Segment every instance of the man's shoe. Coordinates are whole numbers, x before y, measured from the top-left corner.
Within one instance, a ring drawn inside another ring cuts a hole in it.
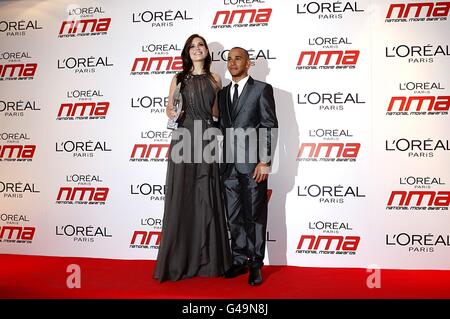
[[[245,265],[233,265],[225,272],[224,277],[227,278],[234,278],[247,272],[247,266]]]
[[[257,267],[250,267],[249,270],[249,276],[248,283],[253,286],[258,285],[259,285],[263,282],[261,268]]]

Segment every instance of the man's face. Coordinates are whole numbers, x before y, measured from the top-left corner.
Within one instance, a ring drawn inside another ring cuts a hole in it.
[[[231,49],[228,55],[228,57],[227,66],[230,73],[233,77],[243,77],[247,76],[248,72],[248,70],[250,67],[250,62],[246,55],[244,51],[240,49]]]

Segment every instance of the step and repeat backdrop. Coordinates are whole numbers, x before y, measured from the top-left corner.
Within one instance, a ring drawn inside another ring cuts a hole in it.
[[[120,259],[156,259],[162,225],[168,145],[171,138],[165,113],[170,80],[181,68],[180,54],[185,40],[194,32],[206,37],[213,61],[212,68],[228,85],[230,76],[226,69],[227,54],[234,45],[247,48],[252,61],[251,76],[273,85],[280,128],[276,159],[269,183],[269,213],[266,264],[318,267],[371,267],[407,269],[450,269],[450,181],[449,112],[450,102],[449,1],[295,1],[253,0],[85,1],[0,1],[0,253],[9,254],[92,257]]]

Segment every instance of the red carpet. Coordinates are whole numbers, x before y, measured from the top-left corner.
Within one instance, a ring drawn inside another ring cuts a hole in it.
[[[261,286],[253,287],[248,285],[246,275],[233,279],[215,278],[196,278],[175,282],[165,282],[161,284],[151,277],[155,265],[154,261],[96,259],[88,258],[52,257],[10,255],[0,255],[0,298],[25,298],[29,299],[40,298],[50,299],[63,298],[141,299],[306,299],[432,299],[450,299],[450,271],[408,270],[381,270],[381,287],[369,289],[365,283],[370,274],[364,269],[322,268],[309,268],[286,266],[265,266],[263,270],[264,282]],[[78,264],[81,269],[81,288],[68,289],[66,285],[67,277],[71,274],[66,272],[69,264]]]

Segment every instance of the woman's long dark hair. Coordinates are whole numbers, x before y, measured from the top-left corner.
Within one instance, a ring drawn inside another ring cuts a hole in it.
[[[204,61],[203,70],[214,83],[216,82],[214,78],[211,73],[210,68],[212,60],[206,40],[201,36],[197,34],[192,34],[186,41],[183,49],[181,54],[183,66],[183,70],[177,74],[177,83],[182,83],[182,88],[184,85],[184,81],[183,81],[186,77],[191,71],[193,64],[189,53],[192,42],[195,38],[201,38],[205,46],[208,51],[208,53]]]

